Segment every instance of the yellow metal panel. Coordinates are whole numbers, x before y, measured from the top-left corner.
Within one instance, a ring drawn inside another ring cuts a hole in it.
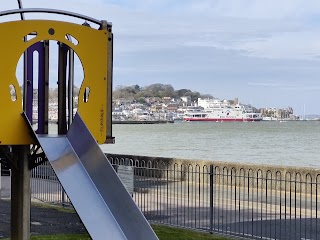
[[[97,30],[84,26],[65,22],[42,20],[26,20],[22,21],[7,22],[0,24],[0,32],[1,36],[0,51],[0,108],[1,112],[0,125],[0,145],[7,145],[30,144],[32,140],[29,135],[27,127],[23,119],[20,115],[22,111],[22,98],[16,75],[16,68],[20,57],[27,48],[38,41],[45,40],[54,40],[62,42],[74,49],[81,61],[84,69],[84,79],[80,89],[78,110],[87,126],[90,131],[96,139],[98,143],[104,143],[106,138],[107,131],[106,126],[107,84],[106,85],[108,54],[108,32],[104,30]],[[9,90],[9,85],[13,85],[17,91],[17,100],[12,102]],[[32,32],[37,32],[36,37],[27,42],[23,42],[23,37]],[[69,34],[78,40],[78,44],[74,45],[65,38],[66,34]],[[89,98],[87,102],[82,101],[86,88],[90,90]]]

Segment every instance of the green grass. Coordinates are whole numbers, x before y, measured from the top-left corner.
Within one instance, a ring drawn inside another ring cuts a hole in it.
[[[40,236],[33,236],[32,235],[31,240],[90,240],[90,237],[87,235],[81,234],[67,234],[63,235],[58,235]]]
[[[160,240],[223,240],[232,239],[227,237],[223,237],[220,235],[201,232],[187,229],[178,228],[156,224],[152,224],[152,227]],[[90,240],[89,236],[85,234],[60,234],[56,235],[31,236],[31,240]],[[60,205],[56,205],[48,204],[40,202],[32,202],[32,205],[39,208],[47,208],[54,209],[58,211],[72,213],[76,211],[72,208],[68,207],[64,208]],[[5,240],[10,240],[8,239],[2,239]]]
[[[152,227],[160,240],[224,240],[229,239],[231,238],[223,237],[218,235],[206,233],[199,232],[185,229],[175,228],[167,226],[159,225],[152,225]],[[90,240],[89,236],[84,234],[78,235],[80,234],[65,234],[63,235],[59,235],[37,236],[33,236],[32,235],[31,240]]]
[[[160,225],[152,225],[152,227],[160,240],[222,240],[229,239],[231,238],[222,237],[218,235],[200,232],[186,229],[176,228]]]
[[[31,202],[32,206],[39,208],[46,209],[52,209],[62,212],[71,213],[75,213],[76,211],[71,207],[63,207],[60,205],[55,205],[50,203],[36,202]]]

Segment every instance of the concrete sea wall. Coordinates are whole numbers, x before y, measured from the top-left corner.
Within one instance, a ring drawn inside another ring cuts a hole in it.
[[[131,165],[136,167],[136,174],[170,180],[188,181],[205,184],[209,183],[211,174],[213,183],[233,187],[246,187],[251,190],[258,189],[274,190],[279,191],[292,192],[296,194],[305,193],[313,195],[318,194],[318,186],[320,183],[320,169],[284,166],[265,165],[210,161],[155,157],[115,154],[106,154],[107,158],[114,164],[127,165]]]

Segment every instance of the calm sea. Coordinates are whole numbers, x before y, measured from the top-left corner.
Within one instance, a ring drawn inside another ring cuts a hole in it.
[[[315,167],[320,167],[320,122],[314,121],[269,122],[227,123],[203,122],[176,122],[172,124],[132,125],[113,125],[113,134],[116,139],[116,144],[101,145],[103,152],[122,154],[140,155],[162,157],[171,157],[187,159],[235,162],[292,166]]]

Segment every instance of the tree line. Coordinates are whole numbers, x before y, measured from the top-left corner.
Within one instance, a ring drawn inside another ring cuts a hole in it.
[[[148,97],[160,97],[158,98],[168,97],[172,98],[179,99],[184,96],[190,96],[191,101],[195,101],[199,98],[213,98],[213,96],[209,94],[202,94],[196,91],[193,91],[189,89],[180,89],[176,90],[169,84],[165,84],[155,83],[157,84],[152,84],[148,86],[142,87],[138,85],[128,86],[118,86],[114,89],[113,94],[113,99],[126,98],[132,98],[138,101]]]

